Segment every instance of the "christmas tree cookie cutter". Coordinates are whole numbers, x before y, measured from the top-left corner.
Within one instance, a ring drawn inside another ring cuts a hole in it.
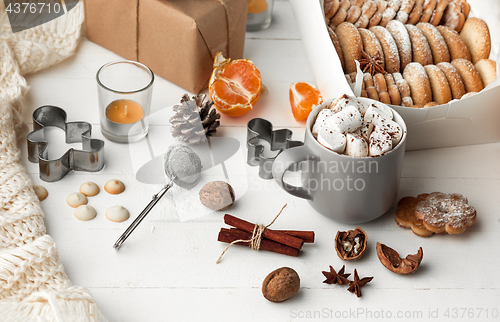
[[[29,162],[39,163],[39,175],[42,180],[49,182],[60,181],[69,171],[81,171],[96,172],[101,170],[104,166],[104,141],[91,138],[91,133],[92,125],[86,122],[66,122],[67,118],[66,112],[57,106],[46,105],[36,109],[33,113],[33,126],[34,130],[27,135],[28,155]],[[48,151],[47,147],[50,143],[45,140],[45,127],[54,126],[64,130],[66,135],[66,143],[82,143],[82,150],[69,149],[58,159],[48,159]]]
[[[260,118],[254,118],[248,122],[247,127],[247,149],[248,147],[247,163],[252,166],[259,166],[259,176],[263,179],[273,179],[272,170],[273,163],[276,158],[283,150],[303,145],[303,142],[291,140],[293,133],[291,130],[287,129],[273,130],[273,124],[267,120]],[[263,145],[258,143],[260,139],[267,141],[270,146],[270,150],[277,152],[272,156],[268,156],[266,149]],[[293,168],[289,170],[294,170]]]

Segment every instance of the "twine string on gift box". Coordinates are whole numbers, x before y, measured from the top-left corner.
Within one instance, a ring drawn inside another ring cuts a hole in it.
[[[254,250],[259,250],[262,239],[262,235],[266,229],[274,223],[281,214],[284,209],[287,205],[286,203],[279,212],[272,221],[272,222],[265,226],[262,224],[255,224],[251,239],[245,240],[242,239],[236,240],[230,243],[224,250],[216,262],[216,264],[218,264],[228,249],[234,244],[243,242],[246,243],[250,243],[250,247]]]

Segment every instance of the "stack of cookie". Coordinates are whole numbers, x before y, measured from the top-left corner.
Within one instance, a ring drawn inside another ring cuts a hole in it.
[[[403,1],[394,19],[368,28],[358,27],[363,16],[358,17],[354,24],[346,20],[336,25],[334,19],[330,19],[330,24],[327,28],[349,82],[354,82],[356,71],[355,59],[359,61],[365,73],[363,87],[361,96],[375,99],[387,104],[415,107],[429,107],[447,103],[452,100],[470,96],[480,91],[496,77],[496,63],[488,59],[491,48],[491,41],[488,27],[483,20],[476,18],[465,19],[469,12],[469,6],[465,1],[455,1],[444,0],[445,5],[438,10],[444,12],[443,19],[432,21],[432,17],[436,12],[436,7],[432,10],[418,10],[415,15],[420,11],[419,19],[409,19],[416,5],[432,5],[433,1],[426,1],[422,4],[411,0]],[[399,0],[379,1],[365,0],[362,9],[372,2],[399,3]],[[329,16],[328,5],[333,2],[325,1],[325,15]],[[356,0],[352,0],[349,12],[354,12],[353,5],[358,4]],[[337,12],[343,10],[341,1]]]

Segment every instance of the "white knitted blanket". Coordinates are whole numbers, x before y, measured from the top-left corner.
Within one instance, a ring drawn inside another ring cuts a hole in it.
[[[20,159],[20,152],[15,141],[26,132],[27,128],[19,113],[22,106],[22,96],[27,92],[28,88],[24,75],[32,73],[62,61],[74,52],[82,33],[83,11],[82,3],[66,14],[52,21],[37,27],[13,34],[10,27],[3,2],[0,2],[0,322],[50,321],[59,322],[82,321],[106,321],[88,291],[81,287],[73,286],[66,275],[59,259],[54,242],[46,232],[44,224],[44,215],[33,189],[32,183]]]

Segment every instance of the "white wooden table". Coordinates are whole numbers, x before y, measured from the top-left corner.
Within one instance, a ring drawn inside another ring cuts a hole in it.
[[[288,97],[289,84],[296,81],[313,81],[289,4],[285,1],[276,1],[272,27],[262,32],[247,33],[245,57],[251,59],[260,70],[267,89],[251,112],[240,118],[223,117],[218,136],[235,137],[241,143],[234,169],[229,170],[231,183],[238,187],[238,200],[228,212],[252,222],[268,223],[286,202],[288,206],[274,228],[314,230],[317,238],[314,244],[305,246],[300,256],[296,258],[235,246],[230,249],[219,265],[214,263],[226,245],[216,241],[219,229],[223,226],[223,212],[216,212],[186,221],[186,204],[199,205],[196,197],[175,189],[165,196],[119,251],[111,248],[115,241],[161,186],[138,183],[135,179],[134,157],[127,146],[106,141],[106,168],[98,173],[75,172],[56,183],[45,183],[38,178],[38,165],[27,162],[25,146],[23,158],[34,182],[47,187],[50,197],[41,203],[46,215],[47,230],[57,243],[60,257],[72,282],[89,289],[105,315],[112,321],[264,321],[339,320],[384,321],[389,318],[410,321],[463,320],[486,321],[500,319],[500,279],[497,272],[500,259],[500,216],[499,212],[500,170],[500,144],[495,144],[410,152],[406,156],[398,199],[403,196],[435,191],[464,193],[478,212],[477,223],[461,235],[449,235],[421,238],[397,226],[394,220],[394,208],[376,221],[360,225],[369,235],[368,252],[357,262],[344,262],[337,257],[333,243],[336,231],[352,229],[356,226],[337,223],[314,212],[305,201],[288,195],[273,182],[259,179],[256,168],[245,165],[246,122],[255,117],[267,118],[277,126],[292,128],[296,139],[302,139],[304,123],[296,122],[291,115]],[[102,138],[99,127],[95,73],[101,65],[119,57],[103,48],[84,39],[75,56],[56,66],[28,77],[31,89],[26,99],[24,118],[30,120],[33,109],[45,104],[60,106],[67,111],[69,120],[86,120],[94,125],[93,137]],[[90,222],[77,221],[64,199],[85,181],[95,181],[102,189],[105,182],[113,177],[124,181],[127,188],[124,194],[112,196],[102,191],[88,203],[97,209],[98,216]],[[176,141],[169,136],[168,117],[172,115],[171,107],[186,91],[158,77],[154,85],[153,108],[166,116],[153,121],[150,136],[166,146]],[[283,266],[293,267],[301,276],[301,289],[294,298],[279,304],[269,302],[261,295],[261,283],[268,272]],[[424,248],[423,264],[413,276],[400,276],[390,272],[379,263],[375,250],[377,240],[393,247],[403,255],[416,252],[420,245]],[[361,276],[374,276],[373,281],[363,288],[363,295],[359,300],[344,287],[324,284],[322,272],[330,265],[339,270],[345,263],[348,273],[356,268]],[[124,205],[131,213],[131,219],[119,224],[108,221],[104,216],[105,210],[111,205]],[[223,178],[220,169],[213,169],[208,178]],[[56,147],[63,151],[67,148],[62,144]]]

